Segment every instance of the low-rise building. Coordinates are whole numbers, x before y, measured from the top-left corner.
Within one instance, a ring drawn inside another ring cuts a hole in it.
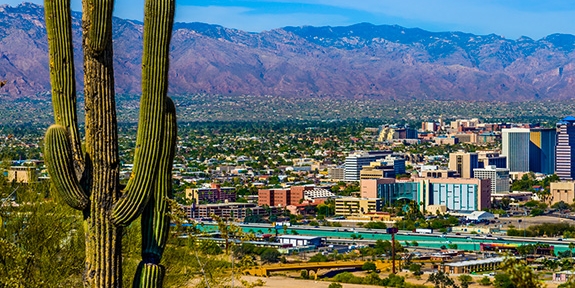
[[[568,204],[574,203],[575,195],[575,181],[563,181],[561,182],[554,182],[550,183],[550,191],[549,204],[552,205],[562,201]]]
[[[553,273],[553,276],[552,281],[557,282],[561,282],[561,283],[569,281],[571,278],[575,277],[575,271],[565,270],[567,271],[562,271]]]
[[[347,216],[346,220],[350,220],[360,222],[375,222],[394,223],[403,220],[403,217],[395,216],[391,214],[388,212],[369,212],[359,215],[355,215]]]
[[[313,201],[316,199],[322,199],[335,198],[335,194],[329,190],[322,188],[312,188],[314,189],[304,191],[304,199],[307,200]]]
[[[8,171],[7,180],[10,182],[14,182],[26,184],[33,183],[38,181],[38,175],[36,167],[28,166],[11,166]]]
[[[443,267],[445,273],[454,274],[470,274],[474,272],[487,271],[492,271],[498,269],[500,265],[504,260],[504,257],[496,257],[494,258],[490,258],[474,260],[458,262],[449,263],[445,263]]]
[[[232,219],[242,219],[250,215],[256,215],[267,216],[280,213],[282,209],[281,207],[272,207],[266,208],[257,206],[255,203],[235,203],[221,203],[215,204],[195,205],[183,206],[184,210],[189,218],[195,219],[200,218],[210,218],[212,214],[220,217]]]
[[[221,187],[220,184],[215,183],[211,183],[210,187],[194,188],[189,188],[185,190],[186,198],[193,201],[193,203],[199,204],[202,203],[235,202],[237,195],[234,187]]]
[[[381,211],[382,205],[381,199],[377,198],[363,198],[347,197],[336,199],[335,206],[335,214],[343,216],[356,215],[360,215],[366,213],[372,212]]]
[[[305,246],[313,246],[318,247],[322,246],[322,237],[315,236],[293,235],[280,235],[276,237],[280,244],[290,244],[294,246],[294,247]]]

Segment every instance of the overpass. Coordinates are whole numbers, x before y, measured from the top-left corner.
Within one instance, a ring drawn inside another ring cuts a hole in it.
[[[282,271],[306,270],[310,276],[312,271],[316,280],[318,273],[321,269],[325,270],[343,268],[360,268],[367,262],[372,262],[370,261],[366,261],[356,260],[354,261],[346,261],[324,262],[310,262],[300,263],[278,264],[265,265],[246,269],[243,272],[244,275],[248,275],[266,277],[270,275],[270,273]],[[392,268],[392,261],[386,261],[378,260],[373,262],[376,265],[376,269],[381,271]],[[396,260],[396,267],[400,267],[400,261]]]

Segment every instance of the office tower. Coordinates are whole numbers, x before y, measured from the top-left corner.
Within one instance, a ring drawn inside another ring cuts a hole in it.
[[[575,173],[575,117],[569,116],[560,121],[557,125],[558,131],[557,135],[556,158],[556,165],[555,172],[561,180],[570,180],[574,179]]]
[[[479,168],[484,168],[490,166],[495,166],[498,168],[507,168],[507,157],[505,156],[500,156],[500,154],[496,152],[492,151],[477,151],[478,154]]]
[[[354,180],[360,180],[360,172],[364,166],[369,166],[371,162],[375,161],[378,159],[384,158],[388,155],[392,155],[392,151],[370,151],[368,152],[362,152],[349,155],[345,160],[345,180],[351,181]]]
[[[530,171],[548,174],[553,174],[555,171],[555,157],[556,135],[556,128],[532,128],[530,134],[530,143],[529,152],[530,156],[529,159]]]
[[[449,169],[453,170],[458,172],[461,178],[473,178],[473,169],[479,168],[478,153],[458,152],[454,153],[450,153],[449,158]]]
[[[488,166],[485,168],[478,168],[474,169],[474,178],[479,179],[491,179],[491,194],[498,193],[508,193],[510,189],[509,176],[509,169],[503,168],[498,168],[495,166]]]
[[[526,128],[507,128],[502,130],[502,156],[507,156],[507,168],[512,172],[529,172],[529,153],[530,133],[530,129]]]

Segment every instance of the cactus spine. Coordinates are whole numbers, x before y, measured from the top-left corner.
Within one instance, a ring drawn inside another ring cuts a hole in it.
[[[84,277],[84,287],[120,287],[122,282],[121,271],[121,227],[130,223],[142,213],[142,258],[134,283],[138,287],[161,287],[164,270],[159,264],[166,240],[169,223],[166,200],[171,193],[171,167],[175,153],[176,123],[174,104],[167,96],[168,57],[175,5],[174,0],[146,0],[145,9],[143,70],[142,75],[142,93],[133,172],[125,189],[121,191],[119,183],[119,164],[113,69],[112,20],[113,0],[83,0],[82,30],[83,34],[86,131],[85,153],[81,149],[76,107],[70,0],[45,0],[45,9],[50,55],[50,73],[55,124],[48,128],[45,139],[45,159],[54,185],[68,205],[83,212],[86,237],[86,266]]]

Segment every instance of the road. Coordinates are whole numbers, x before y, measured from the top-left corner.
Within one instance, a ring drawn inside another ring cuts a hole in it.
[[[546,238],[542,237],[536,238],[495,235],[488,237],[479,235],[467,234],[456,235],[452,233],[444,235],[442,233],[424,234],[419,234],[401,230],[396,236],[396,240],[403,244],[404,242],[411,243],[414,241],[418,243],[418,247],[437,248],[451,244],[456,244],[458,249],[479,251],[480,247],[479,243],[505,243],[514,244],[541,243],[553,245],[556,253],[562,251],[569,250],[568,246],[570,242],[574,242],[575,239],[567,239],[560,241],[555,238]],[[352,243],[372,243],[379,239],[384,240],[391,240],[391,235],[385,233],[383,229],[346,228],[340,227],[336,228],[332,227],[318,227],[302,226],[296,225],[287,228],[288,236],[295,232],[299,235],[304,235],[325,237],[329,240],[348,240]],[[264,233],[269,233],[269,228],[274,234],[276,229],[269,224],[239,224],[245,232],[262,230],[260,231]],[[205,224],[206,229],[217,229],[216,225],[210,224]],[[277,228],[277,234],[283,234],[284,228]],[[363,239],[352,239],[352,234],[355,237],[360,237]]]

